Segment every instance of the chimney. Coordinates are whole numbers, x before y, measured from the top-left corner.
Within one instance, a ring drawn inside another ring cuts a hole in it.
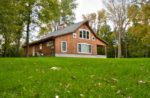
[[[59,24],[57,29],[60,30],[66,27],[68,25],[64,23],[63,24]]]

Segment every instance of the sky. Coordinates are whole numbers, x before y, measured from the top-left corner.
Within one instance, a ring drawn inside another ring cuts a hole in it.
[[[79,22],[83,20],[82,17],[83,14],[88,14],[93,12],[97,12],[97,11],[102,9],[103,7],[104,9],[104,5],[102,4],[102,0],[77,0],[76,3],[77,1],[78,5],[75,11],[76,17],[76,21],[74,22]]]

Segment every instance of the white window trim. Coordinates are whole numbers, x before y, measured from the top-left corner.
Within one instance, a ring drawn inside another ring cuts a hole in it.
[[[67,41],[61,41],[61,52],[65,53],[66,52],[67,52],[68,44],[67,46]],[[67,51],[63,51],[62,43],[65,42],[66,44],[66,50]]]
[[[90,31],[85,29],[79,29],[79,38],[82,39],[91,40],[90,39]],[[85,38],[83,38],[83,34],[82,33],[82,38],[80,36],[80,31],[88,31],[89,33],[89,39]]]
[[[90,54],[92,54],[92,45],[87,43],[77,43],[77,53]],[[90,53],[84,52],[79,52],[79,46],[78,45],[80,44],[91,45],[91,52]]]

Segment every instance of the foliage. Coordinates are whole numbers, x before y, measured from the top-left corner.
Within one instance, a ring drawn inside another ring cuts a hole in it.
[[[150,56],[150,26],[149,22],[150,18],[150,14],[149,13],[150,9],[149,7],[150,3],[146,2],[148,3],[141,2],[143,3],[137,3],[137,2],[128,7],[128,14],[130,21],[134,24],[128,28],[128,43],[129,53],[130,57],[146,57]],[[130,11],[133,10],[132,12]]]
[[[71,24],[75,22],[73,22],[75,19],[75,15],[73,11],[77,6],[78,5],[74,2],[77,0],[61,0],[60,9],[59,8],[60,11],[61,16],[59,17],[63,19],[60,21],[62,21],[67,24]]]
[[[48,8],[44,9],[42,9],[41,13],[38,15],[42,16],[42,18],[45,18],[43,19],[42,19],[41,28],[41,32],[40,30],[39,36],[41,36],[45,35],[50,31],[52,32],[57,30],[59,25],[62,24],[70,25],[70,24],[74,23],[75,17],[74,11],[73,11],[76,7],[77,5],[75,1],[77,0],[57,0],[59,1],[55,0],[49,0],[48,2],[51,2],[51,4],[49,5],[43,6]],[[47,4],[47,1],[48,0],[45,0],[45,2],[42,1],[42,4],[45,3],[44,5]],[[41,16],[40,18],[41,20]],[[44,23],[44,27],[43,25]],[[49,9],[51,10],[48,10]]]
[[[114,31],[113,33],[110,27],[111,26],[106,23],[108,23],[108,19],[106,18],[108,18],[106,12],[106,10],[102,9],[103,10],[99,10],[96,15],[96,13],[91,13],[86,15],[82,15],[83,19],[89,20],[89,24],[92,28],[93,27],[94,30],[97,29],[96,32],[97,36],[101,38],[102,39],[103,39],[108,42],[108,49],[107,49],[108,51],[107,56],[110,57],[115,57],[114,46],[113,48],[114,43],[113,43],[115,39],[115,36]],[[100,47],[98,47],[98,55],[99,53],[101,54],[105,54],[104,52],[104,48]]]
[[[148,57],[150,56],[149,52],[150,54],[150,22],[149,24],[150,18],[149,9],[150,2],[146,1],[135,1],[133,0],[132,2],[123,0],[114,0],[112,1],[104,1],[106,8],[99,11],[98,11],[97,15],[96,13],[92,13],[85,15],[83,15],[83,19],[87,19],[90,20],[90,26],[93,27],[94,31],[96,28],[97,34],[97,35],[108,42],[109,42],[109,47],[108,54],[111,58],[115,56],[113,55],[115,51],[117,51],[119,52],[114,54],[117,55],[118,53],[118,57]],[[114,29],[110,30],[109,30],[107,26],[110,21],[112,25],[110,26]],[[109,54],[112,54],[111,57]],[[108,31],[110,32],[112,33],[108,33]],[[109,36],[112,35],[112,37]],[[118,47],[118,49],[115,48]]]
[[[14,43],[16,42],[14,41],[18,41],[22,35],[21,33],[23,28],[22,26],[23,24],[22,15],[18,14],[22,11],[21,5],[20,7],[20,2],[19,2],[15,0],[4,0],[6,1],[1,0],[0,3],[0,19],[1,17],[0,24],[0,29],[1,27],[0,33],[4,39],[3,49],[4,53],[3,51],[3,56],[9,56],[6,54],[9,54],[9,48],[11,48],[11,44]]]
[[[115,57],[116,53],[115,55],[114,48],[116,47],[112,46],[115,44],[113,43],[115,39],[115,36],[113,32],[111,32],[111,29],[109,25],[105,24],[101,26],[98,33],[97,34],[98,36],[108,42],[108,50],[107,48],[108,51],[107,56],[110,57]]]
[[[35,32],[39,32],[39,38],[46,34],[53,31],[58,30],[58,26],[61,24],[65,24],[69,25],[73,23],[75,19],[74,9],[76,9],[77,5],[76,0],[18,0],[0,0],[0,36],[3,36],[0,40],[0,45],[1,49],[0,51],[0,55],[5,57],[8,56],[19,56],[22,50],[21,46],[26,41],[27,46],[32,39]],[[90,21],[90,26],[96,31],[98,36],[105,40],[109,43],[108,54],[109,57],[114,57],[114,54],[120,57],[150,57],[150,4],[149,0],[104,0],[105,9],[100,10],[96,13],[90,13],[86,15],[83,15],[83,19],[86,19]],[[118,53],[114,53],[117,49]],[[118,49],[115,48],[118,47]],[[27,55],[27,50],[26,53]]]
[[[23,43],[23,41],[22,43],[24,33],[26,33],[26,44],[27,48],[30,40],[31,42],[33,35],[32,33],[36,32],[37,27],[38,28],[42,30],[40,31],[45,33],[44,34],[48,33],[51,29],[51,22],[58,20],[59,20],[60,17],[64,17],[65,19],[66,20],[62,20],[66,22],[70,21],[70,24],[72,20],[73,22],[73,18],[66,18],[66,16],[73,17],[72,15],[74,14],[72,10],[76,8],[76,5],[75,0],[62,0],[62,2],[63,3],[59,4],[58,0],[15,0],[1,0],[0,3],[0,19],[1,17],[0,24],[0,35],[2,35],[3,40],[3,44],[2,46],[3,56],[8,56],[10,52],[9,53],[9,48],[16,46],[16,48],[11,48],[15,51],[13,56],[19,56],[19,52],[20,48]],[[26,56],[28,56],[27,51],[28,53],[28,47],[26,50]],[[64,10],[63,13],[59,11],[61,10],[59,9]],[[67,2],[69,5],[66,6],[65,2]],[[43,27],[44,24],[47,27]]]
[[[127,8],[129,4],[129,1],[127,0],[106,0],[108,1],[104,1],[106,9],[107,12],[105,12],[109,15],[107,15],[110,21],[113,23],[114,27],[114,33],[117,33],[115,34],[116,36],[117,43],[118,49],[118,58],[121,58],[122,56],[122,40],[124,40],[125,34],[126,33],[125,30],[126,30],[129,23],[127,15]]]
[[[97,31],[95,32],[99,32],[100,27],[105,24],[107,23],[107,19],[106,12],[103,8],[102,10],[100,10],[96,13],[92,13],[84,15],[82,15],[82,18],[85,20],[89,20],[89,25],[95,30]]]

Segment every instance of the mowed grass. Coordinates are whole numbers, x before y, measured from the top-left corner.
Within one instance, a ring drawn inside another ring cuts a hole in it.
[[[101,59],[79,58],[50,58],[0,58],[0,98],[38,98],[55,98],[57,95],[60,98],[150,98],[150,59]]]

